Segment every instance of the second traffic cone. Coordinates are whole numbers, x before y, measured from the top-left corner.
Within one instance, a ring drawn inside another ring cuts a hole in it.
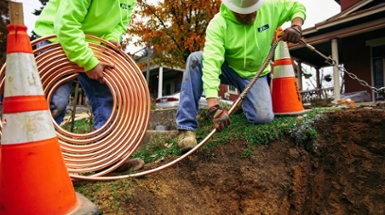
[[[9,31],[7,44],[6,77],[4,86],[3,117],[3,123],[0,152],[0,215],[52,214],[98,214],[98,208],[81,195],[75,192],[67,170],[52,121],[48,105],[43,90],[40,78],[38,74],[36,64],[30,43],[29,37],[26,33],[27,28],[23,25],[11,25],[6,26]]]
[[[272,89],[272,95],[273,111],[275,115],[290,115],[301,114],[305,112],[302,103],[301,97],[296,80],[293,67],[292,60],[289,53],[288,47],[286,42],[280,41],[277,46],[275,53],[274,67],[273,69],[274,71],[271,85]]]

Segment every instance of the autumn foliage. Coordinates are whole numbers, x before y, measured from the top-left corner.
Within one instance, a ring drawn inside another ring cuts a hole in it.
[[[0,4],[0,68],[2,67],[6,60],[6,47],[8,31],[6,28],[6,27],[9,23],[9,15],[8,2],[4,1],[1,1]]]
[[[185,61],[190,53],[203,49],[205,38],[205,31],[209,22],[219,10],[221,0],[163,0],[157,1],[141,0],[137,0],[137,5],[127,32],[127,38],[125,42],[141,47],[153,46],[155,51],[152,55],[152,64],[162,65],[175,68],[175,67],[184,68]]]

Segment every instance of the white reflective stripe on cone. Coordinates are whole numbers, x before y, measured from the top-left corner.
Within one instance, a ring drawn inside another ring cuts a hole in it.
[[[281,59],[290,58],[290,55],[287,43],[283,41],[280,41],[277,46],[275,51],[274,58],[275,59]]]
[[[12,68],[12,72],[5,71],[7,77],[5,80],[4,97],[15,96],[44,95],[44,94],[40,78],[37,72],[30,72],[33,71],[37,71],[34,55],[27,53],[12,53],[7,55],[7,63],[6,70]]]
[[[292,67],[292,65],[282,65],[278,66],[275,66],[274,69],[274,78],[279,78],[290,77],[294,77],[295,75],[294,76],[294,71]]]
[[[3,114],[3,126],[2,130],[3,134],[15,134],[13,135],[2,135],[1,143],[2,145],[11,144],[20,144],[39,141],[49,139],[57,136],[51,119],[50,111],[46,110],[41,111],[35,111],[18,113],[8,114]]]

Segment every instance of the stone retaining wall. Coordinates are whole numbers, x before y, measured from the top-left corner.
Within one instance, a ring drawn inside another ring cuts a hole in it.
[[[148,127],[148,130],[176,130],[176,108],[174,109],[161,109],[151,110],[150,119]]]

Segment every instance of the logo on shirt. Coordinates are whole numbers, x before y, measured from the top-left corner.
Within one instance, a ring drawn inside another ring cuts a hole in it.
[[[123,3],[120,3],[120,7],[121,9],[130,10],[131,9],[131,5]]]
[[[258,32],[260,33],[268,29],[269,29],[269,25],[267,24],[263,25],[263,26],[258,28]]]

